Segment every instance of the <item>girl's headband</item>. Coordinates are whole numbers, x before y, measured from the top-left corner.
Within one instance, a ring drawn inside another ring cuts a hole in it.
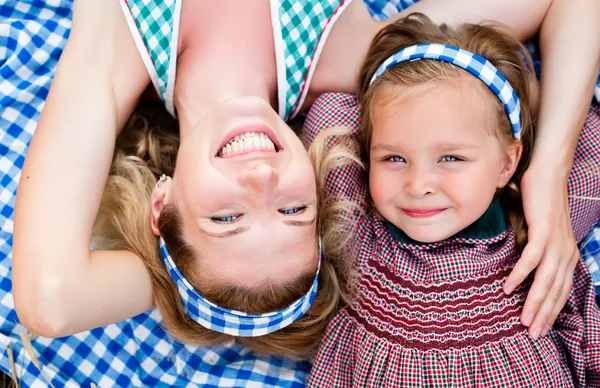
[[[424,59],[429,59],[441,61],[455,65],[469,72],[477,77],[486,84],[489,88],[499,99],[502,103],[507,114],[512,127],[513,135],[514,139],[519,140],[521,136],[520,103],[516,93],[509,83],[499,70],[494,67],[489,61],[482,57],[464,50],[452,46],[439,44],[418,44],[400,50],[381,64],[370,81],[369,86],[382,74],[391,67],[402,62]]]
[[[196,322],[207,329],[234,336],[245,337],[257,337],[271,333],[290,325],[304,315],[312,305],[318,289],[318,280],[322,256],[322,244],[319,238],[319,262],[315,279],[309,291],[299,299],[286,308],[274,312],[263,314],[250,314],[221,307],[209,301],[194,289],[177,268],[170,254],[162,237],[160,237],[160,249],[163,260],[172,278],[175,282],[186,314]]]

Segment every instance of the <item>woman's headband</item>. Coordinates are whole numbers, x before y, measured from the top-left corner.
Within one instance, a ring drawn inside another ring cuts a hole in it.
[[[233,336],[246,337],[256,337],[272,333],[289,325],[296,321],[306,313],[312,305],[318,289],[318,281],[322,256],[322,244],[319,238],[319,263],[314,282],[308,292],[289,306],[278,311],[262,314],[250,314],[221,307],[209,301],[194,289],[177,268],[170,254],[162,237],[160,237],[160,249],[163,260],[169,272],[177,287],[186,314],[197,323],[208,329]]]
[[[469,72],[477,77],[486,84],[502,103],[507,114],[512,127],[513,135],[514,139],[520,140],[521,134],[520,107],[520,103],[515,91],[500,71],[484,58],[464,50],[451,46],[439,44],[418,44],[400,50],[381,64],[370,81],[369,86],[382,74],[391,67],[402,62],[424,59],[429,59],[446,62],[459,67]]]

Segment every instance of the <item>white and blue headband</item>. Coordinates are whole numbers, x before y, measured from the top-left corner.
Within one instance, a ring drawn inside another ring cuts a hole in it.
[[[517,94],[501,72],[492,65],[489,61],[482,57],[464,50],[452,46],[432,43],[433,44],[419,44],[402,49],[390,57],[380,65],[370,81],[369,86],[382,74],[391,67],[404,62],[425,59],[429,59],[446,62],[459,67],[469,72],[477,77],[486,84],[502,103],[507,114],[512,127],[513,135],[514,139],[520,140],[521,134],[520,103]]]
[[[319,263],[315,278],[309,291],[299,299],[286,308],[273,312],[262,314],[250,314],[221,307],[209,301],[196,291],[177,268],[166,246],[165,242],[161,236],[160,241],[160,249],[163,260],[177,287],[186,315],[205,328],[225,334],[241,337],[259,337],[277,331],[295,322],[309,310],[315,298],[318,288],[318,281],[322,257],[322,249],[321,242],[319,238]]]

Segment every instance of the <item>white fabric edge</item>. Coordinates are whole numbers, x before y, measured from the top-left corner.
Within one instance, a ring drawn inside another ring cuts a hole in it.
[[[159,81],[157,72],[153,62],[149,55],[147,47],[145,45],[128,6],[126,5],[124,0],[119,0],[122,9],[124,14],[132,36],[138,49],[140,55],[153,84],[158,94],[162,98],[159,85]]]
[[[346,9],[352,2],[352,0],[344,0],[342,5],[335,11],[325,29],[324,29],[320,38],[314,54],[313,59],[310,65],[306,80],[302,91],[300,97],[290,115],[289,119],[294,118],[298,113],[302,107],[310,89],[310,84],[318,63],[321,53],[327,41],[328,36],[336,22]]]
[[[278,111],[280,117],[284,120],[286,119],[285,115],[286,111],[286,90],[284,89],[286,84],[285,47],[283,40],[279,16],[279,2],[275,0],[270,0],[270,7],[274,41],[277,77],[278,103]]]
[[[179,36],[181,17],[182,0],[176,0],[174,14],[173,29],[172,34],[169,66],[167,73],[168,80],[165,98],[166,109],[174,118],[176,115],[174,105],[174,97],[176,78],[179,41]]]

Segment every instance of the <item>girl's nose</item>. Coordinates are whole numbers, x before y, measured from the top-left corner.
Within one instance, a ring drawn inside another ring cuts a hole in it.
[[[429,172],[420,170],[422,171],[414,171],[409,175],[405,185],[405,193],[409,196],[415,198],[423,198],[423,197],[435,194],[437,191],[437,186],[434,178]]]

